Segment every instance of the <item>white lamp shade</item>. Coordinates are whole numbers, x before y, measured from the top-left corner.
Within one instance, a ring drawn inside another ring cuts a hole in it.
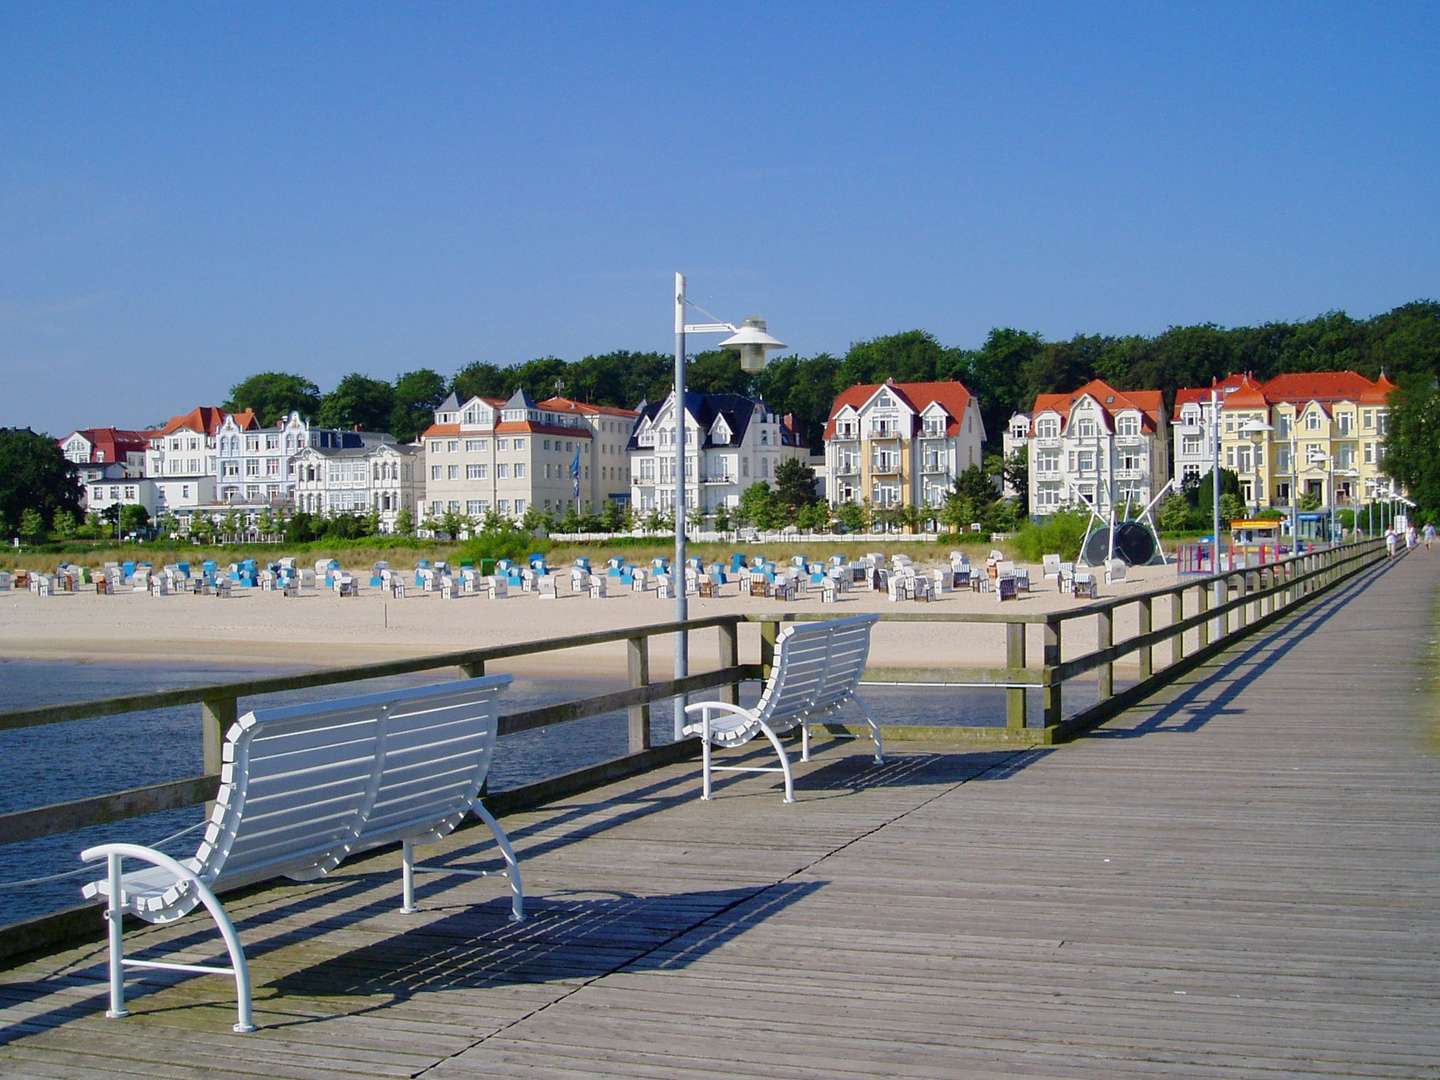
[[[754,373],[763,370],[766,360],[766,350],[784,348],[786,344],[769,335],[766,320],[755,316],[748,316],[735,333],[720,343],[720,347],[738,351],[740,355],[740,364],[743,371]]]

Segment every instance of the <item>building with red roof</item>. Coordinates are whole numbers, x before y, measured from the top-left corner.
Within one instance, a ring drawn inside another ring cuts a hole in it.
[[[625,446],[636,415],[634,411],[592,405],[557,396],[538,403],[521,389],[508,400],[475,396],[462,403],[453,392],[435,409],[434,422],[419,436],[425,451],[423,493],[416,520],[437,519],[449,511],[476,520],[492,511],[517,519],[532,507],[561,515],[574,505],[583,512],[596,510],[608,500],[625,501],[629,496],[629,472]]]
[[[1097,378],[1070,392],[1038,394],[1029,412],[1012,415],[1003,440],[1005,456],[1027,453],[1030,515],[1043,517],[1066,505],[1092,506],[1107,516],[1111,506],[1144,508],[1169,484],[1168,419],[1160,390],[1120,390]]]
[[[957,381],[897,382],[891,378],[883,383],[852,386],[836,397],[824,430],[826,495],[831,505],[866,502],[878,509],[923,508],[933,527],[938,509],[943,506],[959,474],[980,462],[985,433],[978,403],[964,385]]]
[[[1342,371],[1285,373],[1260,381],[1248,373],[1232,374],[1208,387],[1179,389],[1173,407],[1175,473],[1183,481],[1208,474],[1216,451],[1212,433],[1212,398],[1219,415],[1218,444],[1222,466],[1239,475],[1243,499],[1252,507],[1289,507],[1295,490],[1324,507],[1354,505],[1380,476],[1388,418],[1388,399],[1395,386],[1382,372],[1376,381],[1349,370]]]

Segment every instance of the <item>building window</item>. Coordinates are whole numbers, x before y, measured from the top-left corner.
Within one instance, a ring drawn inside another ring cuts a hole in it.
[[[516,463],[514,466],[514,479],[525,479],[527,470],[525,463]]]
[[[524,515],[526,508],[526,500],[522,499],[516,499],[514,506],[514,511],[516,515]]]
[[[456,453],[459,449],[459,440],[451,439],[453,440],[447,440],[446,450],[450,453]]]
[[[430,480],[439,481],[442,477],[442,466],[438,465],[432,465],[431,468]]]
[[[496,441],[496,447],[497,451],[505,451],[509,449],[509,439],[497,438]]]
[[[1353,423],[1353,419],[1352,414],[1348,412],[1342,413],[1337,413],[1335,418],[1338,426],[1338,431],[1341,436],[1347,436],[1351,434]]]
[[[468,500],[466,503],[466,513],[472,517],[477,516],[483,513],[482,504],[480,500]]]
[[[1321,426],[1321,419],[1318,411],[1310,411],[1306,417],[1306,430],[1311,431],[1318,431]]]
[[[1187,435],[1182,437],[1182,447],[1181,451],[1183,456],[1198,456],[1203,452],[1202,447],[1202,438],[1198,435]]]
[[[449,465],[447,468],[447,479],[452,480],[459,480],[459,465]]]
[[[485,466],[476,464],[466,465],[466,478],[469,480],[475,480],[484,479]]]
[[[1059,435],[1059,423],[1058,418],[1052,417],[1041,418],[1036,424],[1036,434],[1038,438],[1057,438]]]
[[[525,449],[526,440],[523,438],[515,438],[513,441],[513,449],[517,450],[521,450]]]
[[[470,453],[479,452],[483,450],[485,446],[485,440],[477,439],[467,439],[465,442],[465,450]]]
[[[497,505],[498,512],[502,514],[508,514],[510,511],[510,505],[509,500],[498,500]]]
[[[507,464],[503,463],[498,463],[496,470],[496,479],[509,479],[509,468]]]
[[[1074,426],[1072,433],[1074,436],[1082,438],[1093,438],[1098,436],[1098,427],[1093,419],[1086,417],[1077,420]]]

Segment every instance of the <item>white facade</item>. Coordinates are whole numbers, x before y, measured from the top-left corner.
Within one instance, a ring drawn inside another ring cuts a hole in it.
[[[226,504],[276,505],[290,501],[294,491],[293,463],[296,455],[305,448],[339,449],[346,446],[345,434],[337,430],[314,427],[293,410],[286,419],[269,428],[246,426],[234,415],[227,415],[217,432],[217,491],[219,501]]]
[[[761,480],[773,484],[776,467],[787,458],[807,462],[809,454],[792,425],[761,402],[736,394],[687,394],[686,421],[686,509],[709,515],[722,506],[736,508],[745,489]],[[642,407],[628,444],[632,507],[637,514],[670,513],[673,508],[677,438],[676,411],[673,390],[661,404]]]
[[[414,515],[422,490],[421,474],[426,453],[420,445],[399,446],[391,442],[372,441],[366,445],[337,449],[312,446],[302,449],[294,458],[294,509],[321,516],[378,513],[382,532],[393,532],[399,510],[409,508]]]
[[[115,505],[139,505],[145,508],[153,521],[159,514],[160,498],[155,481],[139,477],[113,477],[87,481],[84,485],[84,507],[89,512],[100,513]]]
[[[1116,507],[1144,508],[1168,481],[1168,425],[1159,391],[1118,392],[1096,379],[1073,394],[1040,394],[1031,414],[1016,414],[1007,426],[1004,447],[1007,457],[1024,444],[1028,452],[1029,514],[1045,516],[1067,506],[1094,505],[1103,515],[1109,512],[1112,496]]]

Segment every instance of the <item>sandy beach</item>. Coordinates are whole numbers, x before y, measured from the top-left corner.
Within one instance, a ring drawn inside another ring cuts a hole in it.
[[[500,601],[472,595],[446,601],[437,594],[414,594],[398,601],[377,589],[363,588],[358,597],[343,599],[326,590],[307,591],[297,598],[255,589],[238,589],[227,599],[186,594],[161,597],[131,593],[99,597],[92,590],[42,597],[23,590],[0,595],[0,655],[15,659],[70,659],[78,662],[150,661],[338,666],[665,622],[672,617],[673,601],[626,591],[599,600],[570,594],[564,578],[559,599],[515,593]],[[988,613],[1072,609],[1085,604],[1061,593],[1032,566],[1034,591],[1002,606],[992,594],[950,593],[929,604],[891,602],[883,592],[850,591],[836,604],[822,605],[817,593],[789,604],[741,595],[732,583],[719,598],[690,598],[690,616],[814,611],[837,615],[865,612]],[[919,668],[997,666],[1004,664],[1003,626],[958,622],[954,625],[884,623],[875,631],[871,668]],[[533,675],[616,676],[625,673],[624,644],[614,643],[495,662],[491,669]],[[1173,565],[1131,569],[1127,582],[1101,586],[1102,597],[1139,592],[1176,581]],[[1075,656],[1095,646],[1095,620],[1079,619],[1065,625],[1064,655]],[[691,638],[692,670],[704,670],[718,661],[718,634],[699,630]],[[672,664],[671,636],[650,639],[651,665],[658,675]],[[741,660],[758,657],[759,626],[751,623],[741,630]],[[1136,611],[1119,611],[1114,632],[1118,641],[1135,632]],[[1030,665],[1039,663],[1041,627],[1032,626],[1026,640]],[[1155,613],[1157,628],[1168,618],[1168,605],[1160,604]]]

